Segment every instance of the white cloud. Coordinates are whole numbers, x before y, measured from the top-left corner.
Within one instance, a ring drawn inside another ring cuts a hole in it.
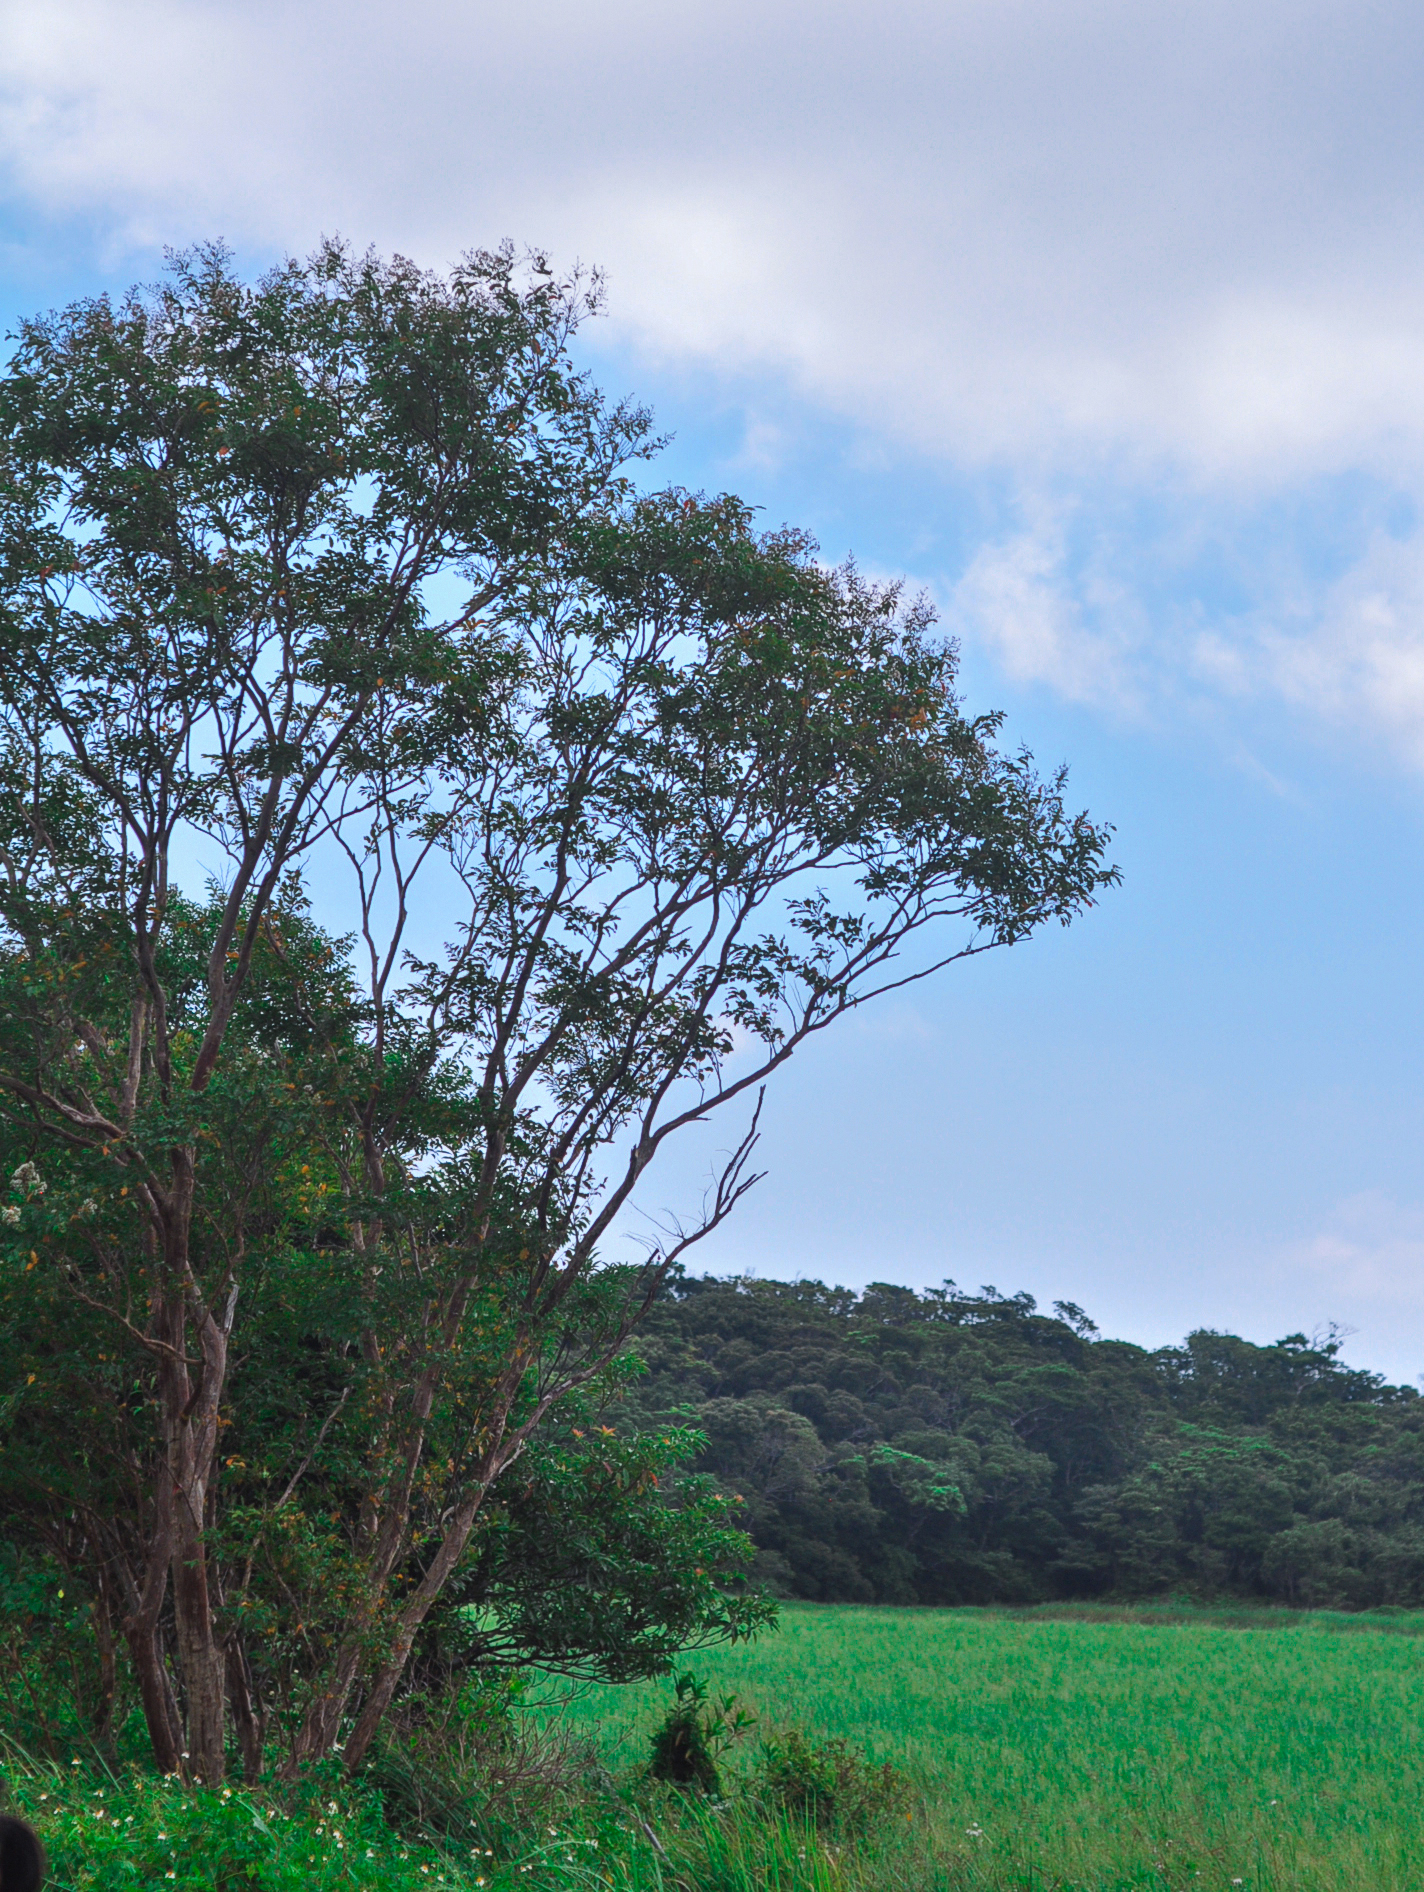
[[[1043,683],[1068,699],[1139,715],[1145,702],[1140,674],[1145,631],[1130,600],[1105,571],[1090,571],[1077,582],[1069,574],[1064,521],[1058,509],[1043,507],[1024,530],[983,545],[950,591],[946,616],[950,629],[992,652],[1003,672],[1016,683]]]
[[[1424,770],[1424,528],[1397,534],[1375,527],[1336,577],[1315,576],[1284,526],[1269,553],[1232,541],[1232,522],[1217,505],[1186,509],[1197,533],[1181,532],[1182,516],[1171,511],[1164,529],[1127,534],[1113,504],[1029,501],[1021,506],[1022,526],[980,545],[961,576],[939,586],[949,628],[992,656],[1001,672],[1015,683],[1043,685],[1062,697],[1136,720],[1157,716],[1169,703],[1206,699],[1233,704],[1283,703],[1313,725],[1356,739],[1414,770]],[[1204,603],[1181,572],[1195,536],[1250,571],[1250,593],[1229,607]],[[1243,752],[1243,765],[1262,772]],[[1309,522],[1293,536],[1309,536]]]
[[[1256,669],[1283,697],[1333,721],[1370,734],[1384,734],[1407,760],[1424,769],[1424,538],[1417,533],[1403,541],[1377,534],[1363,558],[1327,592],[1315,621],[1304,634],[1292,635],[1272,625],[1262,632]]]
[[[1336,580],[1316,586],[1277,580],[1268,598],[1247,611],[1192,634],[1173,651],[1160,650],[1158,679],[1169,664],[1181,664],[1184,680],[1230,700],[1276,699],[1328,726],[1357,737],[1415,769],[1424,769],[1424,531],[1401,537],[1375,530],[1361,553]]]
[[[550,0],[515,8],[422,0],[401,9],[328,0],[9,0],[0,13],[0,146],[14,189],[52,209],[98,214],[118,237],[142,243],[209,232],[298,247],[332,226],[437,259],[507,232],[609,264],[618,321],[647,346],[737,369],[770,366],[822,401],[955,458],[1162,454],[1208,477],[1282,478],[1358,456],[1393,460],[1424,443],[1424,354],[1414,344],[1424,306],[1424,132],[1416,108],[1424,17],[1402,5],[1220,0],[1172,10],[1115,0],[919,0],[868,10],[844,0],[701,0],[675,9],[622,0],[592,10]]]
[[[901,455],[908,448],[1051,495],[983,545],[950,585],[954,625],[989,648],[1008,676],[1134,715],[1166,691],[1284,699],[1303,712],[1377,734],[1424,763],[1424,549],[1380,537],[1329,584],[1276,571],[1231,610],[1149,603],[1164,550],[1094,514],[1095,494],[1163,493],[1186,531],[1346,468],[1424,492],[1424,14],[1396,0],[1209,0],[1173,9],[1131,0],[902,0],[871,10],[844,0],[611,0],[595,9],[560,1],[415,0],[400,10],[357,0],[0,0],[0,164],[14,199],[55,220],[73,214],[115,254],[220,233],[246,246],[301,249],[332,229],[437,262],[507,234],[609,267],[613,334],[646,354],[734,376],[769,375]],[[774,426],[752,423],[741,460],[753,472],[774,469],[784,448]]]
[[[1368,1309],[1379,1320],[1391,1310],[1424,1311],[1424,1208],[1399,1203],[1380,1191],[1367,1191],[1342,1201],[1323,1229],[1292,1252],[1289,1259],[1308,1270],[1318,1284],[1351,1308],[1352,1318],[1364,1318]]]

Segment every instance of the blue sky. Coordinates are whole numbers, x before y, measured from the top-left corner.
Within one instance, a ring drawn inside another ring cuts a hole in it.
[[[242,0],[5,0],[0,6],[0,312],[7,317],[155,273],[163,246],[221,234],[254,266],[332,230],[437,264],[506,235],[607,267],[610,311],[586,342],[601,381],[650,400],[674,435],[666,477],[738,492],[871,569],[927,587],[962,646],[965,689],[1049,764],[1067,759],[1078,798],[1117,827],[1124,886],[1075,927],[958,970],[808,1051],[769,1099],[762,1153],[770,1176],[703,1256],[717,1270],[996,1286],[1082,1302],[1107,1331],[1158,1344],[1204,1324],[1265,1338],[1340,1321],[1352,1359],[1404,1379],[1424,1374],[1424,529],[1424,14],[1401,4],[969,0],[879,5],[613,0],[600,7]],[[656,1179],[651,1208],[696,1198],[710,1150],[690,1149]]]

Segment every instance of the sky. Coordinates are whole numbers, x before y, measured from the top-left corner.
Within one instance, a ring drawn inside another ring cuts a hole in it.
[[[817,535],[826,555],[928,590],[960,648],[969,707],[997,707],[1046,767],[1068,761],[1074,798],[1114,826],[1124,884],[1076,924],[959,968],[810,1046],[770,1093],[759,1157],[768,1177],[698,1257],[716,1272],[995,1287],[1081,1303],[1105,1332],[1159,1346],[1203,1325],[1263,1340],[1340,1325],[1349,1361],[1413,1382],[1424,1368],[1424,11],[1370,0],[1115,0],[726,0],[369,4],[369,0],[0,0],[0,319],[155,276],[165,247],[222,236],[252,270],[332,233],[437,266],[506,237],[606,270],[609,311],[580,343],[601,384],[648,400],[673,438],[658,477],[744,497]],[[687,1210],[726,1131],[655,1170],[650,1209]]]

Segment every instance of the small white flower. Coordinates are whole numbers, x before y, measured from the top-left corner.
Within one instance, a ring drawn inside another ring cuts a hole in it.
[[[6,1225],[12,1227],[18,1227],[21,1221],[21,1211],[18,1205],[10,1204],[0,1210],[0,1220]]]
[[[43,1197],[48,1187],[33,1162],[26,1161],[12,1173],[11,1180],[12,1187],[21,1190],[27,1195]]]

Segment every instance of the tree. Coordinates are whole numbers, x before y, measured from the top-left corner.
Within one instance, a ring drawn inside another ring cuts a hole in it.
[[[0,392],[4,751],[7,1138],[33,1168],[10,1243],[105,1321],[152,1402],[143,1569],[123,1618],[157,1758],[221,1776],[227,1702],[244,1722],[242,1636],[225,1612],[221,1431],[242,1420],[229,1383],[234,1334],[254,1270],[249,1212],[279,1172],[317,1229],[335,1304],[312,1376],[313,1414],[343,1435],[343,1628],[314,1673],[290,1764],[344,1747],[359,1766],[494,1487],[561,1401],[599,1382],[669,1270],[746,1192],[763,1084],[804,1040],[875,996],[1081,910],[1113,879],[1104,830],[1064,809],[1063,781],[996,747],[997,717],[964,715],[927,606],[819,563],[803,534],[758,534],[738,500],[636,491],[621,468],[654,446],[641,412],[604,406],[568,355],[591,292],[509,252],[472,257],[446,280],[328,248],[247,288],[217,250],[178,260],[162,289],[28,323]],[[742,1130],[696,1219],[667,1228],[637,1267],[606,1265],[599,1249],[666,1140],[742,1100]],[[345,873],[354,932],[349,957],[304,933],[300,875]],[[180,1690],[165,1675],[156,1630],[170,1587]],[[216,890],[200,913],[179,888],[206,867]]]
[[[333,1101],[312,1095],[309,1039],[286,1002],[299,965],[308,1004],[319,987],[331,1008],[350,990],[340,958],[301,914],[279,905],[257,949],[234,1015],[197,1170],[193,1222],[198,1239],[242,1244],[243,1314],[222,1417],[223,1506],[206,1536],[231,1705],[247,1778],[259,1777],[269,1736],[299,1721],[347,1619],[355,1573],[343,1529],[355,1524],[361,1493],[350,1474],[368,1443],[368,1420],[349,1397],[365,1309],[321,1169],[319,1117]],[[100,1205],[51,1152],[47,1180],[21,1162],[0,1125],[0,1163],[15,1175],[0,1221],[16,1229],[15,1265],[0,1275],[0,1386],[15,1390],[0,1406],[0,1512],[14,1565],[6,1627],[17,1647],[0,1651],[0,1670],[79,1665],[72,1695],[96,1738],[107,1742],[123,1699],[113,1653],[115,1618],[140,1594],[152,1528],[151,1432],[142,1379],[113,1339],[111,1315],[93,1290],[94,1262],[110,1290],[122,1280],[133,1211],[122,1193]],[[664,1426],[639,1437],[609,1426],[633,1363],[621,1361],[589,1399],[565,1405],[556,1431],[534,1435],[517,1474],[484,1509],[468,1556],[425,1625],[406,1683],[424,1696],[468,1665],[525,1664],[614,1681],[658,1671],[681,1648],[752,1633],[768,1619],[766,1603],[737,1585],[751,1551],[724,1499],[683,1473],[702,1437]],[[190,908],[183,924],[203,940],[221,915]],[[181,1754],[181,1698],[175,1692],[165,1706]],[[189,994],[171,963],[167,988],[178,1012]],[[202,950],[190,951],[187,986],[200,982]],[[172,1625],[159,1622],[157,1675],[166,1684],[161,1646]],[[75,1610],[89,1615],[89,1637],[78,1636]]]
[[[487,1510],[474,1554],[443,1593],[429,1646],[434,1660],[533,1667],[580,1679],[622,1682],[664,1672],[678,1655],[717,1641],[749,1637],[772,1622],[775,1608],[761,1595],[730,1587],[743,1582],[753,1546],[736,1526],[737,1508],[704,1477],[681,1477],[683,1466],[707,1444],[704,1435],[681,1427],[620,1436],[608,1425],[560,1427],[560,1436],[538,1440]]]
[[[945,1605],[1037,1602],[1066,1597],[1222,1596],[1347,1608],[1418,1604],[1424,1596],[1424,1403],[1417,1390],[1344,1365],[1334,1330],[1312,1341],[1297,1333],[1264,1347],[1221,1332],[1194,1331],[1181,1346],[1151,1350],[1103,1338],[1082,1308],[1066,1301],[1041,1314],[1030,1295],[942,1288],[920,1292],[874,1281],[860,1294],[816,1282],[681,1277],[671,1279],[635,1341],[647,1370],[628,1388],[623,1422],[647,1429],[676,1413],[707,1437],[696,1464],[744,1502],[738,1516],[758,1549],[752,1572],[786,1595],[812,1600]]]

